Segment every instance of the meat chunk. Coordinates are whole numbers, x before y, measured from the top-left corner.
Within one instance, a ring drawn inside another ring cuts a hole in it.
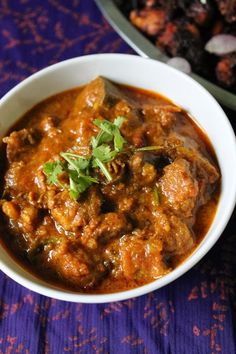
[[[133,155],[129,161],[129,166],[131,173],[131,178],[135,181],[141,186],[144,186],[149,185],[153,183],[157,177],[157,172],[153,164],[149,163],[150,162],[145,162],[144,157],[144,153],[140,152],[138,152]]]
[[[220,177],[218,169],[205,157],[202,154],[198,149],[200,147],[191,140],[193,139],[188,139],[184,141],[189,143],[193,148],[186,148],[186,147],[182,145],[176,145],[175,149],[173,149],[173,158],[183,158],[187,160],[193,165],[195,166],[197,172],[197,176],[200,180],[204,177],[205,181],[205,184],[214,184],[219,178]],[[172,154],[171,152],[170,155]]]
[[[107,167],[110,174],[111,174],[113,183],[119,181],[124,177],[126,169],[125,156],[120,155],[113,160],[109,162],[108,161]]]
[[[236,0],[216,0],[217,5],[219,10],[224,17],[226,21],[231,23],[236,21]]]
[[[2,204],[2,209],[3,213],[11,219],[13,220],[17,220],[20,216],[20,209],[17,203],[13,201],[3,201]]]
[[[44,119],[41,121],[39,126],[42,131],[47,134],[48,137],[52,138],[57,135],[57,134],[63,132],[59,129],[58,124],[58,118],[57,118],[53,116],[46,115]]]
[[[156,5],[161,1],[158,0],[143,0],[142,2],[144,3],[146,7],[150,8],[155,6]]]
[[[109,184],[102,186],[102,193],[104,197],[104,202],[102,206],[103,213],[104,212],[119,211],[120,213],[124,213],[131,212],[131,211],[133,207],[136,202],[136,198],[133,191],[132,187],[126,187],[125,184],[125,180],[124,183],[120,182],[116,183],[115,187],[115,189],[113,184]]]
[[[50,208],[51,214],[54,219],[64,230],[69,231],[76,232],[82,227],[86,225],[89,221],[100,213],[100,209],[102,201],[101,197],[98,192],[96,188],[91,188],[88,192],[86,200],[79,200],[78,202],[72,199],[67,191],[64,191],[56,194],[54,198],[50,202]]]
[[[194,1],[184,0],[176,0],[177,4],[177,6],[184,11],[186,17],[187,17],[191,19],[197,24],[200,26],[206,26],[210,21],[212,17],[214,11],[214,7],[212,3],[210,1],[192,0]]]
[[[186,224],[180,218],[176,216],[163,211],[160,205],[156,210],[153,220],[152,226],[153,228],[152,233],[155,238],[162,240],[163,244],[163,254],[170,256],[185,254],[189,251],[194,244],[193,236],[190,230]]]
[[[24,200],[19,199],[17,200],[7,201],[3,201],[2,204],[2,210],[5,215],[10,219],[12,223],[24,233],[26,233],[34,231],[40,219],[39,220],[38,213],[38,209],[31,205],[27,202]]]
[[[167,24],[164,30],[157,39],[156,44],[159,47],[164,50],[170,55],[174,57],[177,56],[183,57],[189,61],[193,65],[194,69],[200,72],[202,71],[203,64],[205,56],[203,45],[198,28],[194,24],[190,22],[180,20],[176,20]]]
[[[35,228],[39,220],[38,216],[38,212],[39,212],[37,208],[31,205],[26,205],[21,211],[19,222],[24,232],[32,232]]]
[[[188,251],[192,248],[194,244],[194,240],[192,235],[189,229],[185,223],[181,221],[181,219],[173,215],[171,215],[169,220],[170,228],[169,232],[165,234],[164,239],[163,238],[164,243],[163,248],[167,254],[176,255],[187,254]]]
[[[146,145],[147,140],[146,138],[146,134],[145,130],[146,128],[145,124],[135,109],[131,110],[129,110],[129,112],[123,114],[121,110],[116,110],[116,112],[114,112],[115,116],[123,115],[126,119],[122,125],[121,130],[122,135],[124,136],[126,141],[130,144],[136,147],[140,147],[144,145]]]
[[[145,240],[136,236],[127,235],[127,236],[121,239],[119,245],[119,251],[120,269],[126,279],[134,279],[138,280],[149,281],[157,278],[165,274],[170,270],[165,264],[163,260],[162,251],[162,242],[156,239]]]
[[[134,145],[139,145],[144,143],[144,130],[142,126],[140,126],[141,121],[139,115],[139,111],[137,106],[132,99],[128,97],[116,86],[108,80],[101,77],[98,77],[86,86],[82,92],[78,95],[70,116],[71,119],[77,119],[77,126],[76,130],[80,139],[79,139],[84,145],[88,145],[93,132],[98,132],[97,128],[93,124],[93,119],[101,116],[102,117],[113,121],[118,116],[122,116],[126,118],[125,122],[122,125],[121,131],[128,142]]]
[[[82,211],[80,212],[79,204],[75,201],[70,198],[67,191],[63,192],[61,192],[56,195],[51,206],[51,214],[54,220],[66,230],[69,231],[74,231],[80,227],[86,224],[85,217],[84,213]]]
[[[164,106],[146,105],[143,109],[143,113],[145,116],[145,120],[149,121],[150,120],[159,123],[163,129],[169,129],[174,125],[176,121],[176,117],[175,113],[181,111],[180,107],[168,105]]]
[[[168,20],[168,13],[162,9],[145,8],[141,10],[133,10],[130,15],[130,19],[133,24],[142,31],[151,36],[157,35],[160,31],[162,31],[166,24]]]
[[[97,240],[102,244],[106,244],[110,239],[120,237],[124,234],[130,231],[132,227],[128,220],[122,213],[117,213],[112,212],[101,215],[97,218],[92,219],[90,223],[84,229],[82,240],[83,244],[84,244],[90,248],[94,248],[97,247]]]
[[[199,191],[198,183],[195,178],[194,174],[191,170],[191,165],[187,160],[179,158],[181,159],[176,159],[173,163],[169,165],[164,168],[164,174],[160,180],[160,186],[161,190],[165,203],[171,207],[175,213],[185,216],[183,217],[188,217],[192,216],[193,210],[195,208]]]
[[[25,168],[25,163],[21,161],[15,161],[10,164],[9,168],[6,173],[5,178],[5,186],[6,190],[11,190],[13,194],[14,193],[18,194],[19,189],[22,193],[23,192],[28,190],[29,180],[29,174],[24,174]]]
[[[71,115],[75,116],[81,113],[85,108],[89,108],[96,112],[102,111],[106,108],[110,108],[114,106],[118,102],[122,99],[126,99],[125,95],[114,85],[108,80],[101,77],[98,77],[87,85],[78,96],[75,102]]]
[[[50,251],[49,258],[49,266],[53,268],[58,273],[59,277],[63,279],[66,283],[70,283],[78,288],[88,288],[92,287],[96,283],[97,283],[106,270],[102,263],[96,262],[91,255],[90,255],[78,245],[67,242],[62,242],[56,247]]]
[[[222,85],[227,88],[230,88],[236,85],[236,53],[235,53],[225,56],[218,61],[216,68],[216,74],[217,78],[221,85]]]
[[[189,138],[186,141],[186,137],[178,146],[177,138],[176,136],[176,140],[169,140],[174,148],[169,150],[169,156],[174,160],[184,159],[190,163],[192,173],[194,174],[194,178],[198,181],[198,188],[197,205],[198,207],[208,202],[216,185],[217,180],[219,180],[220,176],[219,172],[216,166],[200,152],[199,147],[193,140]],[[187,148],[185,145],[189,144],[192,148]]]
[[[7,144],[7,158],[9,162],[17,161],[22,153],[26,152],[28,148],[35,144],[37,140],[36,134],[33,129],[26,129],[26,128],[21,130],[12,132],[9,137],[7,137],[3,138],[3,142]]]
[[[117,206],[119,211],[125,213],[130,212],[133,206],[134,206],[135,200],[134,196],[126,196],[122,195],[120,199],[118,196],[117,201]]]

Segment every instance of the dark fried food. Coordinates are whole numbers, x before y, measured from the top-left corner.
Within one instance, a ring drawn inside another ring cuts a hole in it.
[[[223,86],[227,88],[229,88],[235,85],[236,83],[236,53],[233,54],[225,56],[219,60],[216,66],[216,75],[218,80],[221,84]]]
[[[159,47],[163,49],[170,55],[174,57],[176,56],[180,56],[185,58],[191,63],[195,70],[201,72],[201,69],[204,58],[204,53],[203,46],[199,31],[197,26],[187,21],[179,20],[168,23],[161,35],[157,37],[156,44]]]
[[[236,0],[216,0],[217,5],[220,12],[223,16],[227,22],[231,23],[236,21]]]
[[[205,49],[206,42],[213,36],[219,34],[230,34],[236,36],[236,0],[151,0],[135,0],[131,1],[123,1],[123,9],[129,16],[130,20],[137,28],[150,37],[156,45],[158,47],[171,57],[179,56],[184,58],[190,62],[193,71],[206,77],[211,80],[216,81],[223,87],[236,92],[235,77],[235,53],[219,58],[213,54],[209,54]],[[126,10],[129,6],[129,11]]]
[[[160,9],[145,8],[142,10],[133,10],[130,15],[131,22],[138,28],[142,31],[151,36],[154,36],[159,34],[164,28],[168,20],[168,16],[166,12],[165,11]]]

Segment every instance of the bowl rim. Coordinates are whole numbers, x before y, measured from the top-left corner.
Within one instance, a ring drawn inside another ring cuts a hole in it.
[[[172,282],[177,279],[189,270],[200,261],[213,246],[220,237],[226,226],[234,209],[236,201],[236,182],[232,187],[231,197],[223,220],[219,224],[215,233],[215,237],[207,238],[205,236],[198,246],[189,257],[186,258],[179,266],[169,273],[162,277],[152,282],[133,289],[113,293],[103,294],[95,294],[79,293],[52,286],[48,283],[44,282],[42,283],[40,279],[35,276],[32,277],[36,280],[31,280],[20,274],[17,269],[21,268],[29,274],[24,268],[9,255],[16,265],[17,270],[10,267],[0,259],[0,269],[7,275],[21,285],[42,295],[61,300],[79,303],[104,303],[125,300],[146,294],[162,287]],[[233,129],[225,113],[219,104],[208,91],[193,79],[187,75],[165,64],[152,59],[144,58],[135,55],[127,54],[92,54],[65,60],[47,67],[33,74],[18,84],[14,87],[0,99],[0,106],[17,93],[26,85],[32,81],[45,75],[53,71],[76,62],[81,63],[96,60],[96,59],[103,60],[103,58],[126,60],[143,61],[145,60],[153,62],[160,67],[168,67],[168,70],[178,73],[179,77],[188,81],[192,85],[201,89],[207,97],[216,107],[220,112],[228,129],[229,137],[235,148],[235,153],[234,157],[236,157],[236,141]],[[204,245],[201,243],[204,239]],[[213,219],[212,225],[215,223]]]

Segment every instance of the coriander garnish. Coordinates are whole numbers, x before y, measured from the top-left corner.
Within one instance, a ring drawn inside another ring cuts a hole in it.
[[[112,181],[112,177],[107,168],[106,164],[114,159],[121,150],[122,152],[125,140],[122,136],[119,129],[126,118],[118,116],[112,124],[110,121],[97,119],[93,123],[101,129],[96,137],[92,137],[90,142],[92,149],[92,153],[88,156],[81,156],[72,152],[61,152],[60,156],[63,160],[58,160],[54,162],[48,162],[44,164],[43,170],[47,178],[48,184],[53,184],[59,186],[64,189],[68,188],[73,199],[77,200],[80,194],[88,188],[94,183],[99,183],[99,181],[94,177],[91,174],[95,168],[99,168],[109,183]],[[62,173],[66,174],[68,181],[67,186],[61,183],[58,178]]]
[[[144,146],[146,147],[136,148],[135,151],[152,151],[159,150],[163,148],[162,146]]]
[[[63,166],[61,162],[59,161],[55,161],[57,162],[48,162],[44,164],[44,172],[47,177],[47,183],[50,184],[60,185],[60,183],[58,180],[58,176],[62,174],[63,170]]]
[[[96,119],[94,120],[94,124],[100,128],[101,130],[97,137],[93,139],[92,138],[91,144],[93,148],[96,148],[99,144],[107,142],[110,142],[114,137],[114,147],[117,152],[121,151],[125,142],[125,141],[121,134],[119,129],[126,118],[119,116],[114,121],[114,123],[109,122],[111,121]]]
[[[92,137],[90,141],[92,152],[87,156],[82,156],[70,151],[60,153],[60,157],[64,160],[58,160],[54,162],[50,161],[44,164],[43,170],[47,178],[47,183],[56,185],[64,189],[68,189],[72,198],[77,200],[80,194],[90,187],[93,183],[99,183],[98,179],[90,174],[94,173],[93,169],[99,168],[102,173],[108,182],[112,182],[112,177],[106,166],[106,164],[114,159],[120,152],[125,152],[124,145],[126,142],[120,131],[120,128],[126,118],[118,116],[113,123],[107,120],[95,119],[94,124],[101,129],[100,130],[97,135]],[[161,146],[147,146],[145,147],[137,148],[131,147],[128,149],[131,153],[145,151],[153,151],[161,149]],[[60,182],[59,177],[64,173],[65,175],[65,179],[67,179],[67,184]]]
[[[160,203],[160,198],[158,190],[156,185],[154,185],[153,190],[153,195],[154,203],[157,205],[161,204]]]

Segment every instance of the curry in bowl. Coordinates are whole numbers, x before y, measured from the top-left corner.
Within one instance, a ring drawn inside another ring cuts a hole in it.
[[[104,78],[99,77],[84,87],[60,93],[40,103],[28,112],[11,130],[3,140],[1,155],[2,162],[1,235],[3,246],[30,272],[54,285],[79,292],[108,293],[131,289],[153,281],[167,274],[192,253],[207,232],[214,218],[220,194],[220,173],[214,151],[207,137],[185,111],[160,95],[132,87],[115,84]]]

